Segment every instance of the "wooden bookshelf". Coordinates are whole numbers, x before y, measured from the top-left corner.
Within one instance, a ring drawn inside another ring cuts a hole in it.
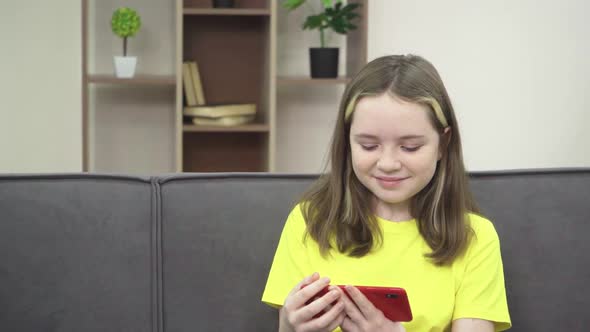
[[[336,79],[312,79],[303,73],[297,76],[277,76],[277,46],[280,2],[273,0],[236,0],[237,8],[212,8],[212,0],[177,0],[170,3],[157,0],[145,0],[135,5],[145,24],[151,23],[151,29],[141,29],[142,36],[130,40],[131,49],[139,59],[137,75],[130,79],[118,79],[112,73],[112,56],[120,52],[113,40],[112,32],[101,23],[108,20],[117,0],[82,0],[82,71],[83,171],[113,171],[128,172],[133,165],[149,165],[163,158],[170,167],[160,171],[181,172],[274,172],[277,155],[285,147],[277,145],[277,87],[329,87],[342,88],[367,60],[367,30],[368,0],[348,0],[361,3],[361,21],[357,24],[359,28],[347,35],[346,59],[346,70]],[[231,127],[200,126],[185,122],[182,112],[185,104],[183,89],[182,66],[184,61],[197,61],[207,104],[254,103],[258,107],[255,123]],[[137,144],[149,137],[152,142],[167,141],[159,146],[173,150],[158,154]],[[137,159],[131,154],[121,154],[122,150],[135,151],[139,149],[151,153],[150,159]],[[167,21],[154,23],[156,17],[162,17],[162,10],[173,12]],[[107,164],[101,158],[124,158],[113,162],[111,168],[94,167]],[[155,130],[166,132],[167,138],[137,132]],[[304,128],[308,123],[293,122],[293,128]],[[102,141],[96,144],[97,131],[102,133]],[[110,155],[104,153],[109,149],[116,153]],[[127,130],[132,139],[122,135]],[[128,168],[115,169],[117,164]],[[113,125],[117,131],[113,137]]]

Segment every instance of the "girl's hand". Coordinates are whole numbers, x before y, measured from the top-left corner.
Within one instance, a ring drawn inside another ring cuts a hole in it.
[[[341,326],[342,330],[346,332],[405,332],[405,328],[398,322],[393,322],[387,319],[382,312],[373,305],[356,287],[350,286],[346,286],[346,292],[350,295],[350,299],[342,290],[341,299],[344,305],[346,316]]]
[[[279,332],[316,332],[331,331],[342,324],[345,316],[344,309],[344,304],[340,301],[342,293],[335,287],[330,287],[330,291],[321,297],[314,300],[314,296],[329,285],[329,279],[324,277],[320,279],[318,272],[304,279],[293,288],[287,297],[284,304],[279,313]]]

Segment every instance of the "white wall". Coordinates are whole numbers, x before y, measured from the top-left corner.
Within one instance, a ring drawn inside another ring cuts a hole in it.
[[[518,168],[590,166],[590,21],[586,18],[590,10],[590,2],[583,0],[548,1],[544,0],[498,0],[478,1],[458,0],[436,1],[417,0],[411,1],[371,0],[369,10],[369,60],[385,54],[414,53],[426,57],[438,68],[452,99],[459,121],[467,167],[472,170],[509,169]]]
[[[550,1],[521,0],[517,1],[418,0],[412,1],[371,0],[369,8],[369,60],[384,54],[413,52],[427,57],[439,70],[447,86],[460,121],[467,166],[472,170],[543,167],[590,166],[590,102],[587,91],[590,86],[590,21],[584,19],[584,14],[590,12],[590,3],[584,0]],[[60,172],[81,170],[81,31],[80,0],[36,1],[0,1],[0,40],[2,44],[0,67],[0,172]],[[277,141],[287,144],[300,132],[290,130],[288,124],[302,121],[309,124],[305,143],[311,151],[305,159],[287,149],[280,153],[279,168],[284,171],[314,172],[319,170],[333,123],[327,110],[332,106],[329,102],[316,109],[306,107],[295,95],[305,95],[313,99],[309,104],[338,97],[341,89],[320,88],[307,91],[301,87],[279,88],[278,125],[283,134]],[[284,48],[279,49],[280,74],[294,74],[306,71],[307,54],[297,54],[298,46],[314,41],[315,36],[311,32],[294,39],[282,39],[294,29],[299,30],[298,22],[283,29],[278,33]],[[316,118],[323,113],[327,118]]]
[[[0,172],[57,172],[78,171],[82,170],[81,112],[81,2],[76,0],[37,1],[28,0],[0,1],[0,11],[2,18],[0,22],[0,40],[1,44],[0,61]]]

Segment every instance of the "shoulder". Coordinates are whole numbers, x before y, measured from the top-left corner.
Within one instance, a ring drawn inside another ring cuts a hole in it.
[[[306,224],[305,219],[303,215],[303,210],[304,206],[299,202],[291,211],[288,217],[285,225],[285,229],[291,233],[298,234],[303,234],[306,230]]]
[[[472,213],[469,213],[467,218],[470,226],[473,231],[474,236],[472,240],[476,242],[482,243],[486,243],[499,241],[497,232],[492,222],[488,219],[480,215]]]
[[[471,213],[468,213],[468,222],[472,232],[467,246],[465,251],[456,261],[459,266],[474,265],[476,266],[485,261],[488,262],[494,262],[500,259],[500,241],[494,225],[490,220],[483,216]]]
[[[466,249],[466,254],[468,259],[478,256],[486,252],[495,252],[500,250],[500,239],[492,221],[483,216],[469,212],[468,217],[468,222],[472,231],[468,246]]]
[[[306,247],[308,246],[310,241],[315,244],[315,242],[309,235],[303,211],[304,207],[300,202],[291,210],[289,214],[285,223],[281,237],[293,245],[303,245]]]

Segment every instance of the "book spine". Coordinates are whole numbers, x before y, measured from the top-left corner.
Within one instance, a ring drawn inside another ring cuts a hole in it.
[[[193,80],[194,92],[196,96],[196,101],[197,105],[204,105],[206,104],[201,77],[200,78],[200,74],[197,63],[193,61],[194,62],[190,62],[190,64],[192,75]]]
[[[195,93],[191,71],[190,67],[188,63],[183,63],[183,88],[187,105],[190,106],[197,106],[197,101]]]

